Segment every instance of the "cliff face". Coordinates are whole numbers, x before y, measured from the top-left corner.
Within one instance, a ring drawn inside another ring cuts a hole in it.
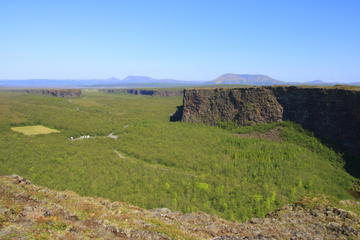
[[[316,135],[324,139],[333,143],[339,144],[345,149],[355,153],[360,153],[360,91],[331,88],[310,88],[288,87],[276,87],[271,89],[276,96],[278,101],[283,107],[283,120],[289,120],[300,124],[306,129],[313,131]]]
[[[80,89],[17,89],[15,90],[11,90],[9,91],[16,92],[23,92],[27,93],[36,94],[46,95],[58,97],[80,97],[82,92],[81,91]]]
[[[258,123],[268,122],[281,121],[283,113],[283,108],[278,102],[273,92],[266,88],[256,88],[256,90],[248,88],[240,88],[238,89],[217,89],[211,90],[207,89],[185,90],[184,95],[184,107],[183,109],[182,120],[186,122],[200,122],[214,125],[220,121],[233,121],[242,126],[250,125]]]
[[[181,116],[176,119],[188,122],[196,122],[214,125],[220,121],[231,121],[243,126],[287,120],[298,123],[306,129],[312,131],[319,137],[328,141],[341,145],[344,149],[354,153],[360,153],[360,91],[331,88],[276,87],[275,87],[251,87],[253,88],[215,89],[190,89],[184,91],[184,96],[182,113],[177,112],[174,116]]]
[[[160,96],[166,97],[173,96],[182,96],[183,94],[183,90],[168,90],[163,89],[159,90],[157,89],[100,89],[99,91],[106,93],[124,93],[136,95],[141,95]]]

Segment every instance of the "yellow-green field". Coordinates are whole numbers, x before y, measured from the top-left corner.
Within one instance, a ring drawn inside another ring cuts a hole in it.
[[[36,125],[34,126],[14,127],[11,128],[13,131],[21,133],[25,135],[34,135],[45,134],[56,133],[60,132],[60,131],[53,129],[51,129],[41,125]]]
[[[238,127],[229,123],[219,123],[218,127],[182,122],[170,122],[169,117],[183,101],[182,97],[165,97],[117,94],[108,94],[97,92],[84,92],[80,98],[68,99],[32,94],[0,92],[0,175],[16,174],[29,179],[34,183],[58,190],[71,190],[86,196],[95,196],[128,203],[147,208],[168,208],[175,211],[190,212],[202,211],[224,217],[230,220],[243,221],[253,217],[260,217],[286,204],[298,201],[303,197],[314,194],[325,194],[340,200],[345,199],[353,199],[348,190],[353,189],[356,179],[351,177],[344,169],[342,156],[325,145],[298,125],[290,122],[273,123],[247,127]],[[84,141],[68,141],[70,137],[76,138],[88,135],[93,137]],[[56,129],[61,133],[25,136],[18,133],[30,134],[49,133]],[[275,130],[277,138],[268,139],[262,136],[271,135]],[[119,137],[117,139],[106,137],[110,133]],[[251,135],[257,137],[242,137]]]

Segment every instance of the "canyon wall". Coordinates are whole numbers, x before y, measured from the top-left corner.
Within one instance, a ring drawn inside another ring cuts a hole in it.
[[[160,96],[166,97],[173,96],[182,96],[183,94],[183,89],[127,89],[123,88],[125,89],[99,89],[99,91],[106,93],[123,93],[137,95],[141,95]]]
[[[82,92],[80,89],[10,89],[5,91],[17,92],[21,92],[33,94],[37,94],[53,96],[58,97],[80,97]]]
[[[347,151],[360,155],[360,91],[357,89],[333,88],[283,87],[278,87],[256,87],[225,89],[221,88],[217,89],[186,89],[184,93],[183,106],[178,108],[171,120],[179,120],[187,122],[194,122],[214,125],[219,122],[234,122],[240,126],[245,126],[263,123],[276,122],[286,120],[295,122],[314,133],[318,137],[328,142],[337,144]]]

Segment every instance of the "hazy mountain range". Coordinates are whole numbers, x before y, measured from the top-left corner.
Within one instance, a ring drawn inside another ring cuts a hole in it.
[[[235,74],[227,73],[229,74],[224,74],[220,76],[214,80],[209,83],[214,84],[232,84],[251,85],[275,85],[284,84],[284,82],[277,80],[265,75],[255,74]]]
[[[75,88],[98,87],[121,87],[125,88],[130,87],[179,87],[184,86],[217,85],[225,85],[229,84],[238,85],[254,85],[258,86],[279,85],[312,85],[329,86],[339,84],[355,85],[360,86],[360,82],[345,83],[333,82],[326,82],[319,80],[304,82],[288,82],[277,80],[266,75],[256,74],[236,74],[226,73],[211,81],[186,81],[171,79],[157,79],[146,76],[129,76],[123,79],[114,78],[114,77],[106,79],[89,79],[85,80],[41,79],[17,80],[0,80],[0,87],[18,87],[37,88],[44,87],[48,88],[63,87],[63,88],[70,87]]]

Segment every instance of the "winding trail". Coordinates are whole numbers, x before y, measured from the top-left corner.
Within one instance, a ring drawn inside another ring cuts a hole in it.
[[[144,164],[148,167],[159,170],[166,171],[172,171],[178,174],[184,175],[190,177],[199,178],[199,176],[193,173],[189,173],[184,171],[184,170],[178,168],[174,168],[161,165],[162,164],[157,164],[151,163],[135,158],[131,157],[127,157],[123,154],[118,151],[114,149],[113,148],[114,153],[121,159],[126,159],[135,162],[140,162]]]

